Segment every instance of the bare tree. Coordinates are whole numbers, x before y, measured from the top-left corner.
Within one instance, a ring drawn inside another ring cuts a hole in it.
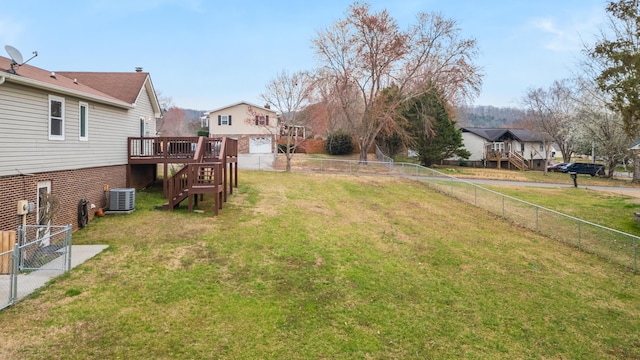
[[[265,90],[260,96],[264,100],[276,110],[280,113],[281,122],[280,124],[280,134],[285,136],[286,142],[285,152],[286,160],[286,171],[291,171],[291,160],[297,147],[304,139],[300,140],[298,130],[304,126],[302,122],[304,118],[300,111],[308,104],[313,85],[313,78],[306,72],[301,71],[290,74],[283,70],[278,76],[267,84]]]
[[[608,106],[608,98],[607,94],[600,90],[595,82],[584,79],[580,79],[581,89],[579,96],[576,100],[578,103],[580,130],[576,134],[582,137],[583,141],[598,149],[598,153],[604,158],[607,163],[609,171],[607,177],[613,177],[614,171],[618,161],[626,159],[628,155],[628,150],[629,138],[624,129],[622,118],[618,112],[611,110]]]
[[[435,86],[444,93],[448,102],[453,104],[462,99],[468,99],[478,94],[482,77],[479,67],[472,63],[478,52],[475,39],[462,39],[455,22],[444,18],[440,15],[421,13],[417,15],[417,24],[404,31],[399,28],[396,22],[385,10],[377,13],[370,11],[370,4],[355,2],[349,8],[345,18],[334,23],[331,28],[319,32],[312,43],[317,55],[324,66],[319,73],[325,101],[342,113],[343,126],[356,138],[360,148],[360,160],[366,163],[368,151],[379,132],[394,128],[400,106],[405,101],[425,93]],[[392,95],[381,96],[383,90],[393,88]]]
[[[172,97],[165,95],[160,91],[157,91],[157,95],[158,101],[163,112],[175,106],[173,102],[173,101]]]
[[[601,90],[610,95],[608,102],[609,106],[620,113],[624,123],[625,129],[629,135],[636,134],[640,131],[640,98],[638,90],[638,83],[640,79],[640,12],[638,0],[609,1],[606,9],[608,13],[608,31],[603,31],[598,42],[590,49],[586,51],[594,61],[598,62],[600,66],[600,71],[596,78],[597,83]]]
[[[640,98],[638,88],[640,80],[640,12],[638,0],[620,0],[616,1],[609,1],[606,8],[608,15],[608,23],[605,29],[601,32],[599,40],[592,47],[586,46],[584,51],[590,58],[589,69],[598,86],[607,96],[604,100],[609,108],[615,111],[622,120],[623,127],[629,139],[637,140],[640,129]],[[633,183],[640,183],[640,153],[635,152],[634,157],[634,164]]]
[[[186,136],[190,134],[190,132],[186,125],[186,119],[184,110],[180,108],[174,107],[170,107],[164,111],[162,118],[157,120],[157,133],[163,136]]]
[[[574,130],[578,113],[576,99],[576,90],[571,81],[567,80],[562,81],[556,81],[547,89],[540,88],[536,89],[530,89],[521,101],[528,110],[527,122],[532,130],[551,140],[558,146],[563,158],[563,162],[569,162],[574,150]],[[549,154],[548,149],[545,149],[545,159]]]

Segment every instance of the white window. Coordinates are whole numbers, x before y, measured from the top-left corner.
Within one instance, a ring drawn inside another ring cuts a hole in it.
[[[232,125],[232,116],[230,115],[218,115],[218,125]]]
[[[59,97],[51,95],[49,95],[49,140],[64,140],[65,135],[64,133],[65,123],[64,125],[65,103],[64,98]]]
[[[82,101],[79,105],[79,140],[82,141],[88,141],[88,104],[86,103],[82,103]]]
[[[504,143],[502,142],[496,142],[492,143],[492,150],[495,151],[503,152],[504,150]]]

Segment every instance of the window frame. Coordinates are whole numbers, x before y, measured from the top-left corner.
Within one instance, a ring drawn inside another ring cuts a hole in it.
[[[49,140],[65,140],[65,98],[53,95],[48,95],[48,135]],[[52,125],[54,118],[52,114],[52,108],[53,102],[57,102],[61,103],[61,112],[60,117],[56,117],[56,121],[60,121],[60,130],[61,134],[52,134]]]
[[[88,141],[89,139],[88,135],[89,127],[89,108],[88,103],[84,102],[79,102],[79,114],[78,116],[79,120],[78,129],[79,137],[79,141]],[[84,137],[82,132],[83,126],[83,119],[84,121]],[[84,114],[84,119],[82,118],[83,114],[83,108],[85,109]]]
[[[228,126],[229,124],[229,115],[221,115],[220,124],[222,126]]]
[[[255,125],[260,126],[269,126],[269,116],[267,115],[256,115],[255,124]]]

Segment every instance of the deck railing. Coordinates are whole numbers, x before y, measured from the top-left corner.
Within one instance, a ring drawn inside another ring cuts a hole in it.
[[[233,187],[238,187],[237,174],[238,143],[236,139],[223,138],[187,137],[180,138],[173,137],[166,137],[162,138],[129,138],[129,164],[146,164],[161,163],[165,165],[164,190],[169,203],[165,204],[171,211],[182,201],[189,198],[189,211],[193,210],[191,202],[199,194],[215,194],[216,198],[215,212],[216,216],[223,203],[227,201],[227,193],[233,193]],[[185,165],[171,177],[167,172],[168,164],[176,163]]]
[[[130,164],[141,163],[158,163],[162,162],[169,163],[185,163],[192,162],[204,159],[216,159],[220,154],[222,138],[186,137],[128,137],[128,158]],[[204,141],[204,145],[200,159],[195,156],[199,141]]]

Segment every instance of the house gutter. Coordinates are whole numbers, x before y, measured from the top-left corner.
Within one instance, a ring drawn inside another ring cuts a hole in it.
[[[17,76],[11,76],[10,74],[9,79],[10,81],[35,88],[57,92],[61,94],[74,96],[82,99],[86,99],[94,101],[98,103],[106,104],[126,109],[132,109],[136,107],[131,104],[117,100],[109,99],[96,95],[70,89],[65,87],[30,79]],[[5,82],[7,76],[3,74],[0,78],[0,85]]]

